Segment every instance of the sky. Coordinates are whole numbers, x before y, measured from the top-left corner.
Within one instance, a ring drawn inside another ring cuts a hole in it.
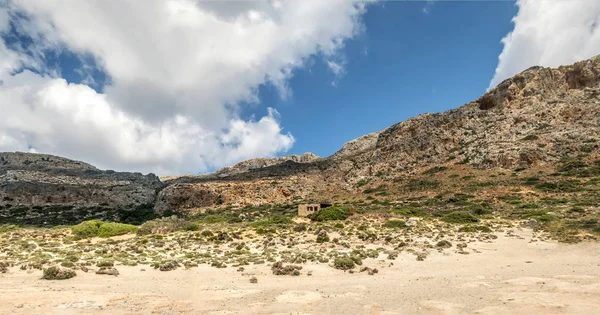
[[[320,156],[330,156],[348,141],[426,112],[442,112],[472,101],[502,81],[534,65],[557,67],[600,54],[600,0],[434,1],[361,1],[339,0],[194,1],[190,0],[108,1],[0,0],[0,150],[47,153],[85,161],[101,168],[164,175],[206,173],[246,159],[312,152]]]

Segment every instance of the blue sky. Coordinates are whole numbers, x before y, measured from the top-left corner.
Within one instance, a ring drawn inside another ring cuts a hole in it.
[[[103,169],[151,172],[162,175],[210,172],[246,159],[312,152],[320,156],[330,156],[348,141],[426,112],[443,112],[479,98],[488,88],[534,65],[553,67],[585,59],[600,53],[600,0],[546,1],[526,0],[506,1],[431,1],[295,0],[227,1],[166,0],[152,1],[120,0],[110,1],[0,0],[0,114],[0,151],[24,151],[52,154],[88,162]]]
[[[460,106],[479,97],[486,91],[498,62],[498,57],[503,47],[500,41],[512,28],[511,20],[518,10],[514,2],[505,1],[483,2],[450,1],[437,2],[424,14],[425,3],[416,1],[406,2],[395,1],[371,7],[364,17],[366,31],[355,39],[349,40],[344,50],[347,59],[346,74],[338,80],[327,69],[325,63],[317,61],[313,67],[296,71],[290,83],[294,96],[288,100],[281,100],[275,89],[263,86],[260,90],[261,105],[275,107],[281,115],[282,125],[295,136],[296,141],[289,153],[300,154],[311,151],[320,156],[328,156],[334,153],[346,142],[365,134],[381,130],[393,124],[426,112],[440,112]],[[336,80],[336,87],[330,84]]]

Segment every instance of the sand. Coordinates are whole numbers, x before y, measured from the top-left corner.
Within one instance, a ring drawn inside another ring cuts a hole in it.
[[[218,269],[204,265],[194,268],[162,272],[147,266],[116,266],[120,273],[117,277],[79,271],[75,278],[59,281],[40,280],[41,270],[23,271],[13,267],[7,274],[0,274],[0,314],[226,314],[586,314],[600,313],[600,243],[582,243],[573,245],[539,241],[531,242],[531,231],[523,230],[515,238],[498,234],[499,238],[491,243],[478,242],[468,244],[471,254],[465,255],[450,251],[432,253],[423,261],[417,261],[412,253],[401,253],[396,260],[372,259],[365,260],[363,265],[378,268],[379,273],[371,276],[365,272],[350,274],[323,264],[304,265],[301,276],[274,276],[268,265],[247,265],[244,272],[238,272],[236,268]],[[253,284],[248,280],[255,275],[259,283]]]

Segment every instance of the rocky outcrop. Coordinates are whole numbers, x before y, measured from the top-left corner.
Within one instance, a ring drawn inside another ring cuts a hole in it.
[[[343,158],[352,156],[361,153],[374,150],[376,147],[377,142],[380,132],[375,132],[360,137],[356,139],[350,141],[344,144],[342,148],[333,155],[332,154],[332,158]]]
[[[240,162],[233,166],[223,168],[217,171],[213,175],[220,177],[225,177],[250,171],[251,170],[277,165],[288,162],[299,163],[308,163],[313,162],[319,159],[321,157],[309,152],[307,152],[299,156],[295,155],[286,156],[275,158],[260,158],[252,159]]]
[[[40,225],[67,224],[94,218],[128,222],[139,222],[154,216],[154,208],[157,192],[164,186],[155,175],[149,174],[102,171],[88,164],[50,155],[27,153],[0,153],[0,223],[16,223]]]

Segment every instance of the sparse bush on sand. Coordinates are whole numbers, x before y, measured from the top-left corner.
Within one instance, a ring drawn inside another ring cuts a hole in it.
[[[58,266],[52,266],[43,270],[43,275],[42,279],[49,280],[63,280],[72,278],[76,276],[76,274],[74,270],[66,268],[61,268]]]

